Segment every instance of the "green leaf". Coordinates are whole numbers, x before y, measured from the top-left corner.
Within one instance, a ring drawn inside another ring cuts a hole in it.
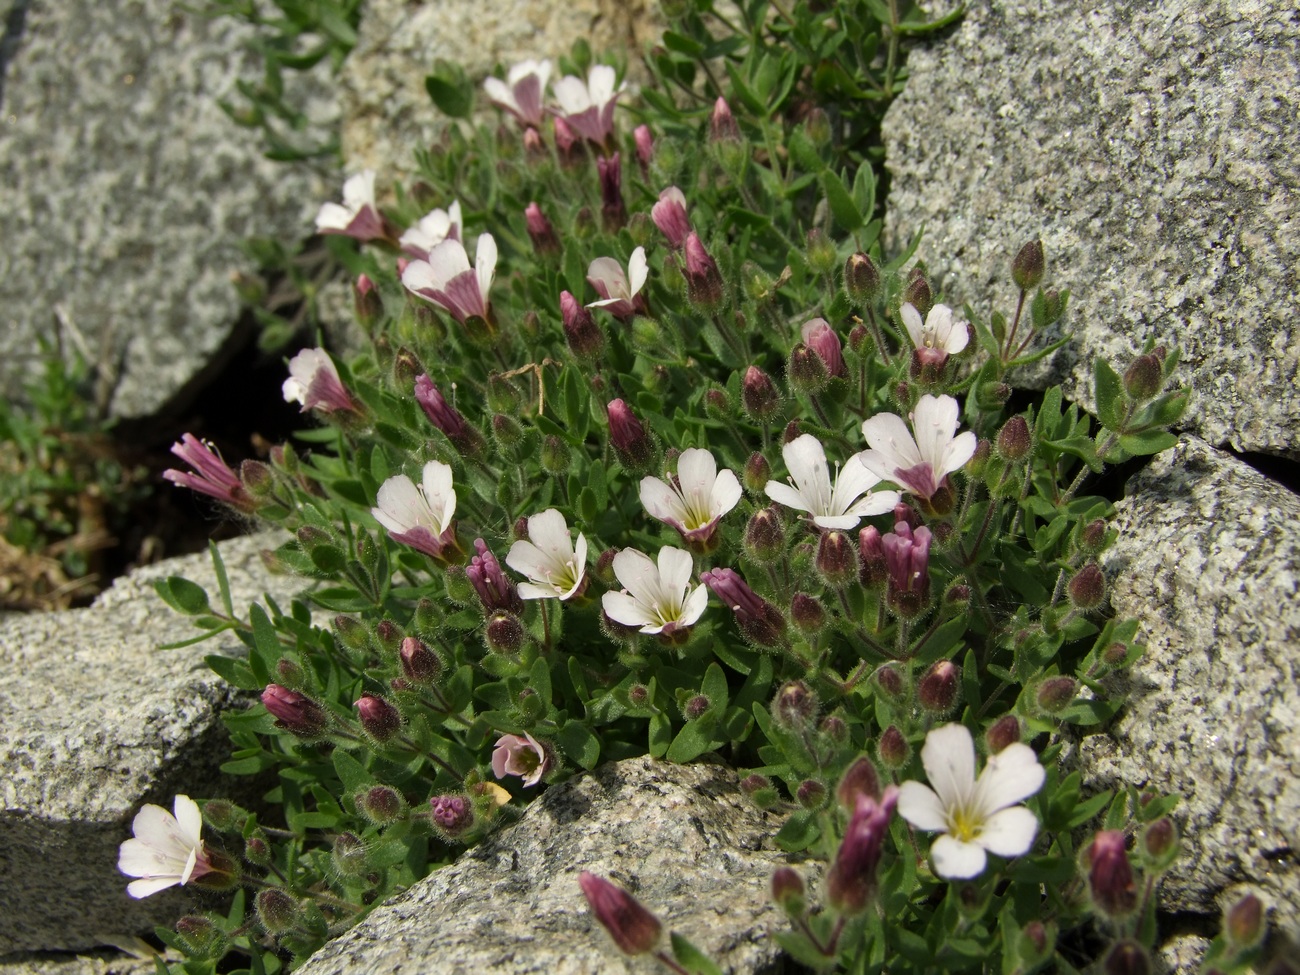
[[[1174,446],[1178,443],[1178,436],[1164,430],[1148,430],[1138,433],[1122,435],[1119,439],[1119,447],[1132,456],[1146,456],[1158,453]]]
[[[552,688],[549,661],[544,657],[538,657],[530,670],[529,677],[529,685],[537,695],[546,705],[549,710],[552,706]]]
[[[341,748],[336,748],[332,755],[333,765],[345,789],[352,794],[372,785],[374,780],[358,760]]]
[[[599,738],[581,721],[571,720],[565,724],[557,736],[557,740],[565,755],[583,768],[589,770],[595,767],[599,760],[601,747]]]
[[[822,174],[822,184],[830,210],[837,224],[847,233],[852,234],[862,227],[863,217],[840,176],[829,170]]]
[[[1094,364],[1094,393],[1097,405],[1097,415],[1103,426],[1111,431],[1119,431],[1124,422],[1125,404],[1125,396],[1122,379],[1104,358],[1098,357]]]
[[[453,118],[467,118],[472,110],[474,98],[474,90],[470,85],[458,84],[455,80],[429,74],[425,79],[426,90],[436,106],[447,115]]]
[[[716,747],[714,733],[718,723],[718,712],[710,710],[698,718],[687,722],[673,740],[666,753],[666,757],[669,761],[680,764],[689,762]]]
[[[727,707],[728,701],[728,688],[725,673],[717,663],[711,663],[706,671],[701,687],[701,693],[709,699],[711,709],[717,709],[719,713]]]
[[[197,584],[180,576],[172,576],[154,582],[155,590],[168,605],[182,614],[194,616],[210,612],[209,601],[205,590]]]
[[[807,849],[821,837],[821,831],[816,816],[811,810],[795,810],[774,838],[778,845],[787,852],[797,852]]]
[[[218,654],[205,656],[205,662],[214,673],[233,686],[242,690],[260,690],[264,687],[264,683],[256,678],[248,664],[243,661]]]
[[[249,617],[253,632],[253,648],[249,656],[249,664],[253,673],[264,685],[270,681],[270,676],[283,653],[277,632],[263,608],[255,603],[250,609]]]
[[[209,548],[219,589],[220,597],[227,616],[234,616],[233,604],[228,577],[218,545],[210,539]]]
[[[648,751],[652,758],[663,758],[672,742],[672,727],[671,722],[667,716],[661,712],[654,715],[650,718],[648,732]]]
[[[859,166],[853,185],[853,201],[859,213],[869,216],[875,212],[876,185],[873,167],[867,163]]]
[[[721,969],[710,959],[680,934],[673,932],[671,936],[671,943],[674,956],[678,963],[691,975],[722,975]]]

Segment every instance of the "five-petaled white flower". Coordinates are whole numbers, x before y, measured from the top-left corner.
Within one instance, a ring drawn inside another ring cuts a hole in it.
[[[651,516],[675,528],[687,543],[705,545],[714,536],[720,519],[737,505],[742,495],[742,490],[735,473],[728,469],[718,471],[715,459],[707,449],[687,448],[678,458],[676,484],[670,484],[654,477],[644,477],[640,485],[640,500]]]
[[[434,247],[445,240],[460,240],[463,232],[462,212],[459,201],[453,201],[446,210],[439,208],[432,210],[401,235],[399,242],[404,252],[420,260],[427,260],[430,252]]]
[[[347,235],[362,241],[366,241],[386,236],[385,220],[378,211],[375,200],[375,171],[367,169],[348,178],[344,183],[342,204],[330,202],[322,205],[315,220],[318,233]]]
[[[402,273],[402,283],[411,292],[441,307],[462,323],[472,317],[488,320],[490,304],[489,293],[495,274],[498,252],[493,236],[484,232],[478,239],[475,266],[471,269],[464,245],[459,240],[448,238],[429,250],[428,260],[413,260]]]
[[[587,555],[587,541],[580,531],[574,545],[564,515],[552,508],[528,517],[528,540],[515,541],[506,557],[507,565],[530,580],[517,586],[517,590],[522,599],[556,598],[567,600],[578,592],[584,579]]]
[[[552,88],[559,107],[559,114],[572,129],[585,138],[602,146],[613,131],[613,117],[617,99],[624,86],[615,87],[616,73],[613,67],[598,64],[590,68],[586,82],[575,76],[565,76],[558,80]]]
[[[424,466],[422,483],[418,486],[405,474],[387,478],[377,492],[377,505],[371,509],[376,520],[388,530],[393,539],[435,558],[441,558],[445,548],[456,543],[452,522],[457,500],[452,481],[452,468],[438,461],[430,461]]]
[[[882,479],[852,459],[838,473],[833,487],[823,446],[813,435],[804,434],[784,446],[782,452],[792,483],[786,484],[770,479],[763,490],[772,500],[791,508],[809,513],[815,525],[822,528],[844,530],[854,528],[862,517],[880,514],[893,509],[900,499],[899,493],[894,491],[870,491]]]
[[[955,315],[949,306],[937,304],[932,307],[923,323],[919,312],[911,303],[904,303],[900,310],[901,318],[916,350],[931,350],[948,354],[956,354],[965,349],[969,341],[969,333],[966,323]]]
[[[931,787],[911,780],[902,784],[896,811],[917,829],[943,833],[930,844],[934,870],[942,878],[965,879],[976,877],[985,869],[988,852],[1007,858],[1026,854],[1032,846],[1039,826],[1035,813],[1018,803],[1037,792],[1045,782],[1045,772],[1033,750],[1023,743],[1013,743],[988,759],[977,781],[975,771],[975,747],[970,731],[961,724],[949,724],[929,731],[920,755]]]
[[[976,433],[969,431],[956,435],[959,416],[957,400],[947,395],[936,397],[928,394],[921,397],[911,416],[915,438],[900,416],[893,414],[879,414],[866,420],[861,428],[870,448],[856,455],[866,468],[878,477],[891,480],[918,497],[928,499],[939,489],[947,475],[963,466],[975,452],[977,441]]]
[[[552,62],[548,59],[537,61],[529,59],[510,67],[504,82],[494,77],[488,77],[484,82],[484,88],[490,100],[499,107],[511,113],[524,125],[539,129],[543,116],[543,95],[552,70]]]
[[[604,593],[601,606],[610,618],[625,626],[636,627],[644,634],[666,634],[693,625],[704,612],[708,601],[708,590],[703,584],[690,591],[693,560],[689,553],[674,547],[662,547],[656,562],[638,550],[623,549],[614,556],[612,569],[625,591]]]
[[[133,821],[134,838],[124,841],[120,846],[118,868],[124,875],[140,878],[131,882],[127,889],[130,896],[137,899],[146,897],[170,887],[187,883],[213,871],[201,838],[202,817],[197,803],[185,795],[176,795],[174,802],[174,815],[160,806],[149,804],[142,807]]]
[[[609,257],[601,257],[591,261],[587,274],[588,281],[601,296],[601,300],[589,303],[587,308],[605,308],[617,317],[627,318],[640,311],[643,299],[638,296],[648,277],[648,266],[644,247],[638,247],[632,252],[626,272],[616,259]]]

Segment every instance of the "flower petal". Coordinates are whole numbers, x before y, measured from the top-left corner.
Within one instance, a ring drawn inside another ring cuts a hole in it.
[[[602,606],[606,615],[617,622],[626,626],[639,627],[656,624],[657,620],[653,619],[640,602],[625,592],[607,592],[602,595]]]
[[[700,497],[708,497],[712,490],[717,477],[716,460],[708,449],[690,448],[681,453],[678,459],[677,472],[682,494],[685,498]]]
[[[916,828],[933,832],[945,832],[948,827],[947,810],[937,794],[930,788],[916,781],[905,781],[900,788],[896,812]]]
[[[561,566],[573,558],[574,550],[567,523],[562,513],[553,507],[528,517],[528,539],[546,556],[553,567]]]
[[[632,297],[639,293],[648,278],[648,265],[644,247],[639,246],[631,253],[628,269],[631,287],[627,297]]]
[[[823,446],[817,438],[809,434],[804,434],[784,446],[782,452],[788,471],[803,497],[807,510],[815,515],[829,515],[840,514],[830,510],[832,491],[829,470]]]
[[[478,238],[475,267],[481,299],[484,307],[488,307],[490,290],[495,276],[495,269],[498,258],[498,249],[492,234],[484,233]]]
[[[981,846],[988,851],[1003,857],[1022,856],[1032,848],[1038,827],[1038,820],[1034,813],[1024,806],[1015,806],[1000,811],[986,819],[976,841]]]
[[[920,755],[931,786],[948,810],[965,804],[975,787],[975,752],[973,739],[969,731],[964,725],[953,723],[930,730]]]
[[[445,239],[430,250],[427,263],[436,290],[442,290],[456,276],[471,270],[467,254],[463,245],[459,240]],[[411,267],[423,262],[415,262],[406,269],[408,273]],[[403,276],[404,282],[406,277],[405,272]]]
[[[660,594],[660,575],[655,563],[650,557],[635,549],[622,549],[614,556],[612,567],[617,579],[630,594],[640,602],[652,606],[657,602]]]
[[[973,456],[978,442],[976,434],[972,431],[965,431],[952,440],[945,450],[945,459],[941,468],[937,471],[940,476],[958,470]]]
[[[949,879],[968,879],[978,876],[986,867],[987,857],[983,848],[976,844],[962,842],[947,834],[936,838],[930,847],[934,870],[937,875]]]
[[[923,459],[910,430],[900,416],[883,412],[864,421],[862,431],[871,449],[857,455],[863,464],[879,476],[891,480],[896,469],[909,468],[921,463]]]
[[[725,469],[717,474],[710,495],[710,511],[716,516],[724,515],[734,508],[741,498],[743,494],[741,486],[734,472],[729,469]]]
[[[1014,743],[988,759],[975,789],[975,798],[985,817],[990,816],[996,811],[1013,805],[1038,792],[1045,782],[1045,772],[1032,748],[1022,743]]]
[[[900,316],[914,347],[919,349],[924,343],[924,325],[919,311],[910,303],[904,303],[900,309]]]
[[[543,579],[547,577],[553,566],[551,558],[531,542],[526,540],[519,540],[514,542],[505,559],[507,566],[530,579]]]
[[[679,620],[682,625],[689,626],[695,624],[703,614],[708,605],[708,591],[706,586],[700,585],[693,590],[684,600]]]
[[[764,491],[768,497],[780,504],[798,511],[810,511],[802,493],[790,485],[774,480],[769,480],[765,486]]]
[[[671,521],[682,522],[687,516],[687,512],[679,494],[663,481],[654,477],[647,476],[641,480],[639,495],[642,505],[652,517],[665,522]]]
[[[672,546],[665,546],[658,552],[657,571],[661,593],[675,602],[679,601],[689,585],[694,568],[694,560],[688,552]]]
[[[944,466],[946,449],[953,440],[959,420],[959,406],[953,397],[942,395],[937,397],[927,394],[921,397],[913,411],[912,424],[921,459],[930,464],[934,471],[939,472]]]
[[[158,877],[135,880],[128,884],[127,891],[132,898],[139,899],[147,897],[173,886],[179,885],[181,882],[179,874],[174,876]]]
[[[201,841],[202,815],[198,804],[187,795],[176,795],[173,806],[174,814],[181,837],[192,847],[198,847]]]

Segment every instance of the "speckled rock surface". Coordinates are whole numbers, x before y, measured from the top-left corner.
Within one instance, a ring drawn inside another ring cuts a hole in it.
[[[154,975],[156,968],[152,960],[133,957],[116,952],[97,952],[92,954],[78,955],[66,955],[51,953],[36,953],[26,956],[11,956],[0,961],[0,975]]]
[[[1169,975],[1199,975],[1201,962],[1210,944],[1210,939],[1194,934],[1179,934],[1170,938],[1160,945],[1158,953],[1159,963],[1163,966],[1162,970]]]
[[[1128,497],[1120,505],[1120,538],[1109,557],[1113,605],[1118,615],[1139,617],[1149,652],[1132,668],[1132,699],[1111,733],[1084,738],[1080,755],[1085,779],[1096,788],[1122,781],[1185,797],[1176,815],[1183,832],[1185,854],[1161,887],[1164,908],[1218,915],[1217,894],[1235,884],[1248,884],[1274,907],[1273,921],[1284,930],[1300,931],[1300,642],[1300,601],[1296,597],[1300,563],[1300,498],[1229,455],[1190,437],[1160,456],[1128,485]]]
[[[166,561],[120,580],[91,609],[10,617],[0,624],[0,795],[0,955],[28,949],[77,950],[104,943],[101,936],[138,932],[179,917],[186,902],[179,892],[134,902],[125,893],[126,880],[116,870],[117,846],[130,835],[130,823],[142,802],[170,805],[175,792],[209,795],[218,786],[218,767],[229,755],[219,710],[232,704],[232,690],[203,664],[203,656],[240,646],[234,637],[224,636],[186,649],[162,651],[156,647],[197,633],[188,620],[167,608],[152,589],[151,579],[178,573],[206,586],[216,600],[210,559],[207,554]],[[238,611],[268,591],[285,607],[301,581],[267,574],[257,553],[278,543],[279,535],[270,533],[221,543]]]
[[[656,967],[646,959],[625,960],[592,916],[578,884],[579,871],[590,870],[624,886],[660,917],[666,931],[676,931],[713,956],[725,971],[753,975],[781,971],[775,944],[765,933],[783,928],[784,918],[769,900],[770,873],[785,860],[769,843],[781,822],[755,809],[739,792],[735,771],[712,765],[677,766],[641,757],[602,767],[549,791],[519,821],[371,914],[362,924],[324,947],[298,971],[303,975],[343,975],[362,971],[376,975],[458,975],[462,973],[577,975],[649,971]]]
[[[1071,288],[1071,310],[1065,321],[1075,340],[1055,356],[1053,379],[1066,377],[1068,395],[1090,404],[1091,361],[1097,353],[1124,360],[1149,336],[1182,348],[1195,398],[1186,423],[1196,435],[1214,444],[1300,458],[1300,328],[1291,306],[1300,286],[1300,133],[1295,123],[1300,76],[1300,7],[1282,0],[1173,0],[1157,4],[1126,0],[1082,4],[991,0],[973,5],[953,35],[909,54],[909,83],[885,119],[886,164],[894,176],[886,220],[888,246],[897,249],[924,223],[927,234],[919,252],[951,300],[970,303],[986,317],[991,309],[1015,310],[1008,262],[1022,242],[1041,236],[1048,254],[1050,286]]]
[[[351,171],[369,167],[378,171],[380,187],[396,178],[407,178],[415,170],[414,150],[428,148],[444,118],[429,99],[423,82],[438,57],[460,64],[471,79],[482,80],[498,62],[506,67],[525,59],[566,55],[577,39],[586,38],[594,51],[621,49],[629,51],[630,73],[635,76],[638,52],[645,43],[658,39],[663,27],[655,4],[642,0],[624,3],[607,0],[573,0],[563,3],[526,0],[368,0],[360,27],[358,44],[346,62],[341,80],[343,154]]]
[[[236,126],[217,104],[222,98],[240,103],[235,81],[261,78],[261,65],[244,49],[250,30],[230,19],[209,19],[172,0],[30,2],[5,72],[0,143],[0,375],[8,389],[15,375],[33,365],[38,336],[58,334],[110,377],[101,394],[117,416],[148,416],[193,388],[231,348],[240,308],[230,274],[251,268],[237,245],[251,235],[300,237],[309,232],[316,207],[338,192],[339,177],[322,178],[303,165],[274,163],[264,158],[260,132]],[[325,122],[337,116],[337,108],[323,68],[306,79],[293,79],[312,118]]]

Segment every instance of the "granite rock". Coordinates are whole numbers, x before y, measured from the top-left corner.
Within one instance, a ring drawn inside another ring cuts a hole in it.
[[[1184,854],[1162,885],[1163,908],[1218,916],[1220,892],[1244,883],[1273,906],[1272,921],[1282,930],[1300,931],[1300,627],[1300,602],[1295,597],[1300,564],[1300,498],[1239,460],[1188,437],[1131,480],[1119,514],[1120,537],[1107,558],[1115,613],[1140,619],[1148,653],[1131,668],[1131,700],[1109,734],[1084,738],[1079,752],[1085,781],[1096,789],[1124,783],[1184,797],[1175,815],[1183,834]]]
[[[25,3],[19,31],[7,37],[0,158],[0,376],[7,388],[37,361],[37,337],[55,335],[101,369],[100,399],[119,417],[148,416],[189,396],[248,335],[236,333],[241,307],[230,275],[253,269],[238,244],[252,235],[299,239],[309,233],[316,207],[338,193],[339,177],[264,159],[261,132],[238,127],[218,106],[221,98],[240,103],[235,82],[260,77],[260,63],[245,49],[252,29],[229,18],[213,19],[172,0],[131,0],[110,4],[79,0],[69,3]],[[289,80],[286,97],[321,125],[332,125],[338,115],[325,64]]]
[[[231,785],[219,781],[218,767],[228,756],[228,741],[218,713],[235,704],[234,691],[204,665],[205,654],[235,651],[242,646],[229,634],[185,649],[159,651],[159,645],[189,638],[197,632],[188,620],[167,608],[153,590],[152,579],[179,574],[206,586],[215,601],[216,588],[208,554],[161,562],[118,581],[89,609],[6,618],[0,625],[0,762],[6,773],[0,781],[0,876],[0,955],[31,949],[76,951],[105,943],[105,937],[141,931],[181,916],[189,898],[177,891],[136,902],[125,893],[126,880],[116,869],[118,845],[131,835],[130,822],[143,802],[169,805],[176,792],[205,797]],[[258,553],[280,541],[274,532],[221,543],[236,606],[243,611],[267,590],[285,607],[301,581],[268,575]]]
[[[586,38],[594,51],[623,49],[633,54],[648,41],[658,40],[663,24],[656,5],[640,0],[625,4],[607,0],[576,0],[560,4],[531,0],[371,0],[366,4],[359,32],[359,42],[344,66],[341,81],[343,155],[350,169],[372,168],[380,174],[379,185],[407,178],[415,171],[414,151],[430,146],[444,118],[430,100],[423,81],[439,58],[459,64],[471,79],[482,80],[498,62],[507,67],[519,61],[567,54],[576,40]]]
[[[521,819],[372,913],[364,922],[318,951],[299,971],[303,975],[335,975],[363,971],[377,975],[427,973],[549,973],[559,975],[648,971],[649,961],[624,959],[591,915],[578,884],[578,872],[588,869],[625,887],[662,920],[665,930],[678,932],[713,957],[726,972],[771,973],[782,971],[779,950],[768,934],[787,923],[769,899],[772,869],[786,861],[768,842],[780,824],[772,814],[760,812],[740,793],[735,771],[707,764],[677,766],[642,757],[604,766],[550,790],[528,808]]]
[[[45,952],[19,956],[15,955],[0,959],[0,975],[155,975],[156,967],[152,959],[135,957],[115,952],[104,951],[77,955]]]
[[[910,53],[908,84],[885,118],[886,164],[893,177],[886,216],[886,246],[897,251],[922,224],[926,232],[919,254],[953,303],[969,302],[985,319],[994,307],[1010,314],[1016,302],[1008,264],[1021,243],[1041,236],[1048,256],[1048,285],[1072,290],[1065,325],[1074,340],[1029,379],[1040,385],[1064,379],[1069,396],[1090,405],[1092,359],[1099,354],[1124,363],[1147,337],[1181,348],[1195,398],[1185,425],[1212,444],[1300,458],[1300,329],[1287,303],[1300,289],[1300,131],[1295,124],[1300,75],[1300,7],[1280,0],[1173,0],[1158,4],[1119,0],[1083,4],[994,0],[972,5],[952,34]]]

